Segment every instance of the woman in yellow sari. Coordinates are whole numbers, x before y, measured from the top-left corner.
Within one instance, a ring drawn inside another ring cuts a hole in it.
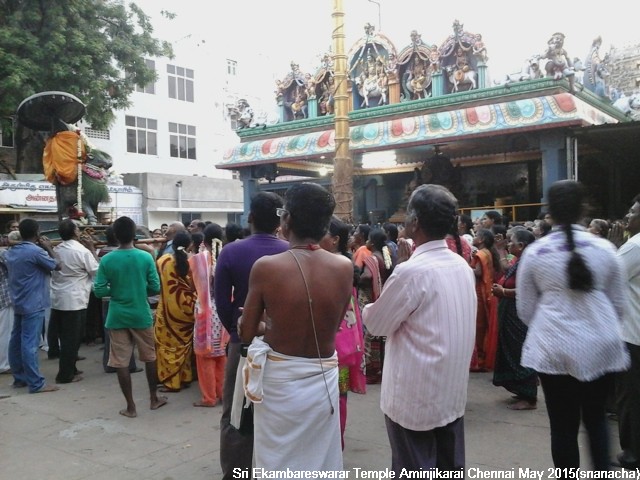
[[[155,333],[158,379],[164,386],[160,390],[166,392],[176,392],[183,388],[187,388],[193,379],[192,362],[194,323],[194,310],[196,298],[196,290],[190,274],[187,250],[191,242],[191,236],[185,232],[180,232],[174,237],[173,244],[175,253],[161,256],[157,261],[161,284],[161,294],[157,309],[154,329]]]

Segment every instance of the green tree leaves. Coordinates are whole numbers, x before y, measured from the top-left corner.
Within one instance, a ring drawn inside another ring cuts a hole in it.
[[[174,57],[170,44],[154,37],[149,17],[134,3],[127,8],[118,2],[105,0],[0,0],[0,117],[13,116],[17,107],[23,99],[35,93],[54,90],[65,91],[79,97],[87,106],[86,120],[96,129],[106,129],[114,119],[114,110],[127,108],[130,104],[129,98],[136,86],[142,87],[156,79],[156,73],[145,65],[144,59],[161,56]],[[164,12],[164,16],[170,18],[170,12]]]

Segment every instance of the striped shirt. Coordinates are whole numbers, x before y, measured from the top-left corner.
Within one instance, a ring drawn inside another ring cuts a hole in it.
[[[444,240],[437,240],[420,245],[406,262],[399,264],[386,282],[381,295],[376,302],[366,306],[363,312],[363,320],[369,332],[374,335],[387,336],[381,391],[381,410],[392,420],[405,428],[418,431],[426,431],[446,425],[463,416],[466,405],[470,362],[473,350],[477,304],[473,271],[465,260],[448,249]]]
[[[618,249],[618,258],[621,260],[628,283],[628,287],[630,295],[629,307],[625,313],[622,326],[622,338],[625,342],[640,346],[640,234],[636,234]]]
[[[594,288],[588,292],[570,289],[567,268],[570,256],[565,232],[556,227],[551,233],[527,247],[523,253],[518,271],[518,290],[516,299],[518,315],[528,327],[528,332],[523,348],[521,364],[542,373],[560,375],[569,375],[581,381],[592,381],[609,372],[626,370],[629,363],[628,354],[621,338],[620,323],[624,311],[627,307],[628,291],[621,266],[612,243],[585,231],[583,227],[573,225],[573,234],[576,250],[585,261],[593,276]]]

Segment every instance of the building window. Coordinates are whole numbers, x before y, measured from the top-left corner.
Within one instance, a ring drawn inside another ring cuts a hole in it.
[[[196,159],[196,127],[194,126],[169,122],[170,152],[170,157],[181,158]]]
[[[131,116],[126,116],[125,121],[127,129],[127,152],[134,153],[152,155],[157,155],[157,120]]]
[[[188,225],[194,220],[200,220],[204,217],[203,213],[191,212],[185,212],[181,213],[181,221],[184,225]]]
[[[155,81],[154,83],[153,81],[143,87],[136,85],[136,92],[152,94],[155,94]],[[154,71],[156,70],[155,65],[155,61],[147,59],[145,59],[145,63],[148,68],[153,70]]]
[[[228,75],[232,76],[236,76],[237,72],[237,61],[229,59],[227,59],[227,71]]]
[[[189,102],[194,102],[194,70],[168,64],[167,67],[168,78],[169,96],[171,98]]]

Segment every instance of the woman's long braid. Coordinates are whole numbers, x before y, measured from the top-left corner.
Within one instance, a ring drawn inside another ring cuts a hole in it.
[[[567,223],[563,227],[566,234],[569,248],[571,255],[568,265],[569,284],[571,289],[587,291],[593,287],[593,282],[592,273],[587,266],[583,258],[575,249],[575,245],[571,223]]]
[[[179,232],[174,238],[173,244],[174,248],[174,255],[176,266],[176,271],[180,277],[184,278],[189,272],[188,254],[186,250],[189,246],[191,242],[191,236],[185,232]]]
[[[569,249],[571,255],[567,267],[570,288],[574,290],[590,291],[593,287],[593,277],[583,257],[577,252],[573,235],[572,224],[577,223],[582,213],[585,194],[584,187],[578,182],[570,180],[564,180],[553,183],[548,192],[549,206],[549,212],[555,223],[561,225],[566,235]]]

